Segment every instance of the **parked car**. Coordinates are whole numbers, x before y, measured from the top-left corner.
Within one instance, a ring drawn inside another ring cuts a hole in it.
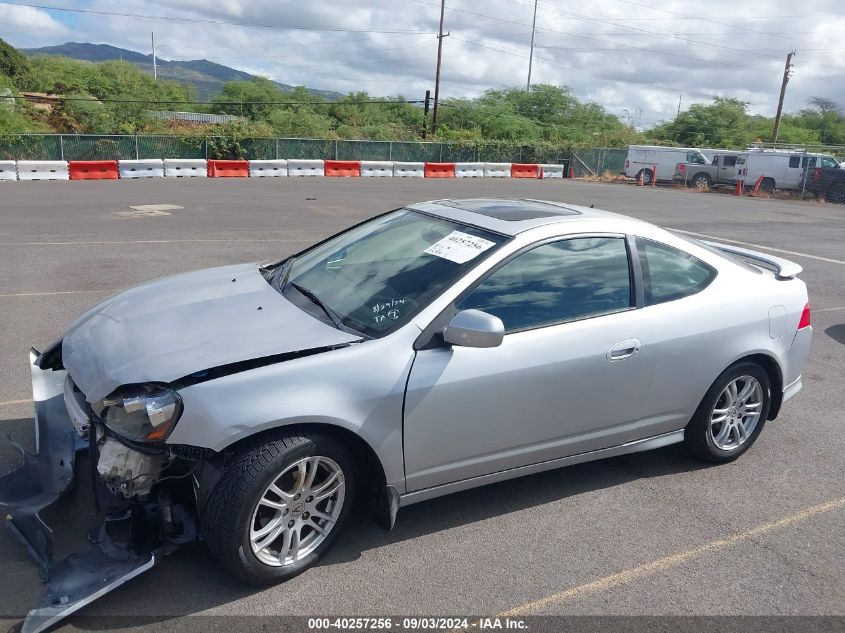
[[[705,165],[709,162],[697,148],[683,148],[658,146],[630,145],[623,169],[621,174],[627,177],[638,179],[642,177],[643,183],[649,185],[656,176],[657,181],[672,181],[676,165],[681,162],[701,165]],[[656,174],[654,173],[656,165]]]
[[[380,215],[280,261],[215,268],[160,279],[123,292],[90,309],[69,326],[60,340],[30,355],[39,453],[0,481],[0,498],[7,520],[48,572],[46,595],[24,624],[25,633],[40,630],[148,569],[181,544],[200,539],[221,566],[245,582],[260,585],[288,579],[313,565],[340,536],[355,503],[370,505],[378,521],[390,530],[400,508],[450,493],[572,464],[682,443],[699,459],[720,463],[734,460],[748,450],[785,401],[799,393],[812,335],[809,304],[799,265],[772,255],[692,240],[638,220],[590,208],[530,200],[470,199],[420,203]],[[38,515],[74,482],[74,453],[86,448],[102,505],[112,508],[89,548],[57,563],[52,558],[52,534]]]
[[[737,178],[742,179],[746,185],[753,185],[762,176],[760,189],[764,191],[772,191],[776,189],[793,190],[801,189],[804,183],[804,174],[806,169],[811,169],[817,166],[833,168],[838,166],[838,161],[830,155],[814,153],[780,150],[751,149],[737,159]]]
[[[715,185],[734,185],[737,178],[736,166],[740,153],[723,153],[714,155],[709,165],[702,165],[695,163],[680,163],[676,165],[673,181],[701,190],[706,190]]]
[[[845,168],[840,164],[835,167],[819,167],[811,168],[806,181],[806,193],[831,202],[841,203],[845,202]]]

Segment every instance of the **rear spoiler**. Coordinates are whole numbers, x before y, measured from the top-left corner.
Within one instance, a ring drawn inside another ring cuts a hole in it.
[[[749,260],[758,265],[773,271],[778,279],[783,279],[783,280],[795,278],[803,269],[801,265],[791,261],[761,252],[738,247],[721,243],[705,240],[701,240],[704,244],[734,256]]]

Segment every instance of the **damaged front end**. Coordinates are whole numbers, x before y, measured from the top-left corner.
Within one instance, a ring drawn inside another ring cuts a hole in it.
[[[44,353],[30,352],[35,418],[36,453],[31,455],[18,445],[23,461],[21,467],[0,478],[0,505],[5,507],[5,524],[23,542],[39,565],[46,591],[37,606],[27,615],[21,633],[37,633],[148,569],[180,545],[197,540],[196,499],[205,454],[202,450],[158,444],[143,445],[112,431],[86,401],[61,365],[61,343]],[[96,509],[105,508],[104,520],[88,532],[88,547],[58,560],[54,558],[53,531],[39,514],[72,488],[75,478],[76,456],[88,450]],[[121,410],[144,406],[144,413],[162,426],[168,413],[173,419],[172,401],[156,399],[155,391],[143,401],[131,397],[118,398]],[[116,401],[102,405],[101,413],[108,415],[107,407],[116,405]]]

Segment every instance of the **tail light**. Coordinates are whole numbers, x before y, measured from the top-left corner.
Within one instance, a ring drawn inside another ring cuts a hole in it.
[[[803,329],[811,326],[811,312],[809,303],[807,303],[804,308],[798,325],[798,330]]]
[[[686,169],[686,164],[684,163],[680,163],[676,165],[676,169],[681,173],[684,173]]]
[[[626,171],[628,169],[630,164],[629,160],[626,159],[625,162],[625,167]]]
[[[813,181],[816,182],[820,181],[822,172],[821,173],[821,168],[816,168],[814,171],[813,177]]]

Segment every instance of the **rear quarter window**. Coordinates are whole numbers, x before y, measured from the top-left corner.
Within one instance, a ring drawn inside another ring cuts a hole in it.
[[[638,236],[635,240],[643,275],[644,297],[646,306],[669,302],[696,294],[704,289],[715,279],[717,272],[713,267],[690,254],[670,246]]]

